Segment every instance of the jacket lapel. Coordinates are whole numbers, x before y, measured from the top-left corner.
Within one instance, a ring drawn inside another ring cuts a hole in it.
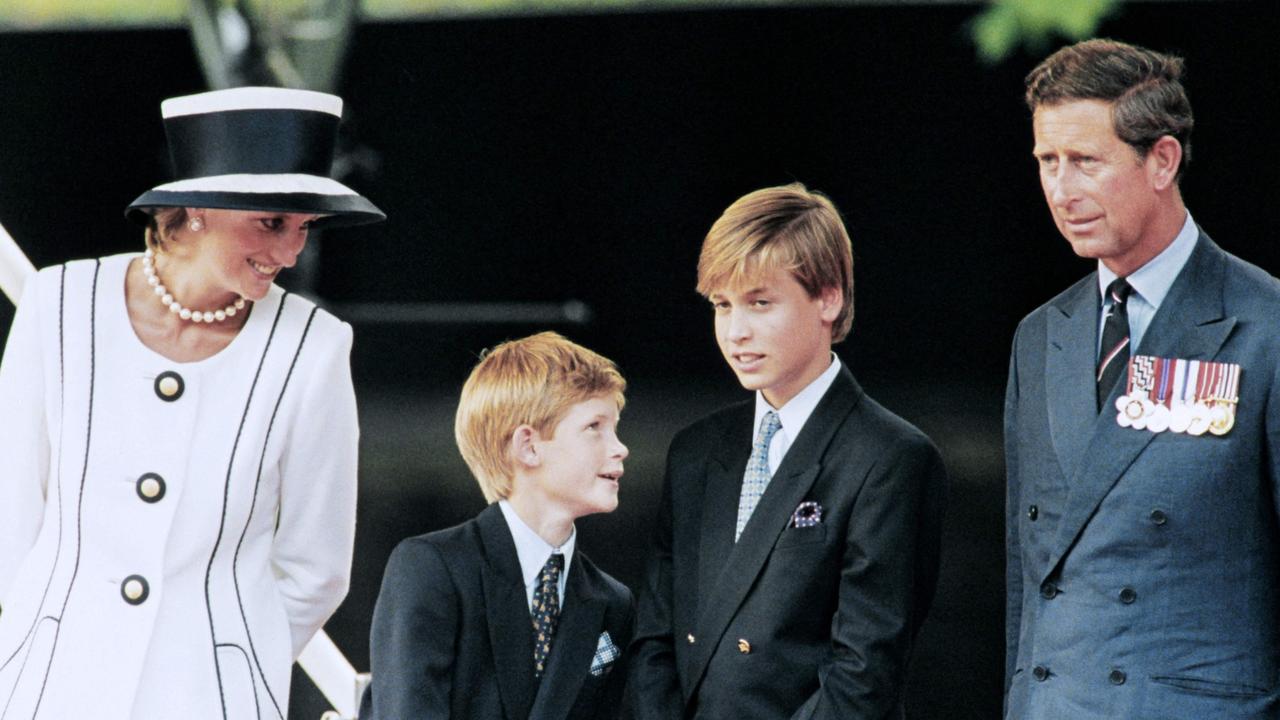
[[[1049,426],[1054,448],[1065,479],[1074,475],[1085,452],[1091,432],[1097,420],[1095,368],[1099,309],[1101,300],[1095,272],[1081,282],[1047,313],[1046,378],[1051,379],[1046,389],[1049,412]]]
[[[1227,257],[1202,232],[1196,248],[1179,274],[1134,354],[1208,360],[1215,357],[1235,325],[1235,317],[1224,317],[1223,294]],[[1066,506],[1052,546],[1046,576],[1052,573],[1105,496],[1156,435],[1150,432],[1117,427],[1114,409],[1107,407],[1096,419],[1089,433],[1088,450],[1071,479]]]
[[[733,616],[744,601],[796,507],[810,490],[820,471],[820,460],[840,426],[862,398],[863,392],[846,367],[842,367],[838,376],[817,406],[775,473],[737,543],[732,545],[723,569],[710,594],[700,594],[700,606],[697,626],[701,633],[692,662],[691,674],[696,688],[719,641]],[[737,496],[742,481],[739,474],[729,521],[729,539],[732,543],[732,527],[736,524]]]
[[[502,704],[508,720],[525,720],[533,703],[534,693],[532,622],[516,549],[509,529],[498,505],[493,503],[477,517],[486,558],[482,574],[485,607],[490,640]]]
[[[567,581],[563,609],[556,631],[546,671],[541,681],[530,717],[542,719],[557,720],[568,716],[589,672],[601,631],[607,603],[603,595],[595,591],[586,580],[583,555],[576,552]]]
[[[698,579],[699,612],[705,605],[706,599],[714,597],[716,586],[727,564],[729,556],[734,547],[734,534],[742,481],[750,453],[753,430],[748,430],[754,415],[752,403],[745,403],[739,412],[734,412],[727,420],[725,430],[708,463],[701,513]]]

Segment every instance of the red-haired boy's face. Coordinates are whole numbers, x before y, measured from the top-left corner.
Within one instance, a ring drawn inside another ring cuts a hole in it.
[[[542,464],[539,474],[540,480],[529,490],[540,497],[540,502],[564,510],[573,518],[615,510],[618,503],[619,481],[623,473],[623,462],[629,451],[616,434],[619,414],[616,402],[611,397],[596,397],[572,405],[556,425],[550,438],[538,438],[538,451]]]
[[[760,390],[772,407],[779,408],[815,379],[830,365],[831,329],[842,306],[842,293],[833,287],[812,298],[789,271],[776,268],[746,283],[744,287],[720,288],[709,294],[715,316],[715,335],[722,354],[742,385],[749,390]]]

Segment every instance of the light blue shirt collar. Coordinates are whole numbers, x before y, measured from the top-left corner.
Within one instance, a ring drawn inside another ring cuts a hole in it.
[[[1188,211],[1183,226],[1172,242],[1159,254],[1127,277],[1128,282],[1137,294],[1155,309],[1159,308],[1177,276],[1194,250],[1199,230]],[[1099,294],[1105,299],[1106,288],[1118,277],[1099,260],[1098,265]]]
[[[1194,250],[1199,234],[1199,229],[1188,211],[1182,228],[1170,244],[1160,253],[1126,278],[1134,291],[1130,296],[1127,306],[1130,329],[1130,348],[1138,348],[1154,316]],[[1098,279],[1098,291],[1102,299],[1102,311],[1099,317],[1098,343],[1101,344],[1102,328],[1111,300],[1106,294],[1107,287],[1118,277],[1099,260],[1097,273]]]

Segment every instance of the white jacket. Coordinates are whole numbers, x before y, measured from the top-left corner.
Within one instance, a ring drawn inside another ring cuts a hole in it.
[[[357,420],[349,367],[351,328],[307,301],[273,286],[233,341],[215,356],[193,363],[174,363],[145,347],[134,333],[125,309],[124,280],[131,254],[47,268],[26,286],[0,366],[0,720],[168,718],[286,718],[291,662],[346,595],[355,527]]]

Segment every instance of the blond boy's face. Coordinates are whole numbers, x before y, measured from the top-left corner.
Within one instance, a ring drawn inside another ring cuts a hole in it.
[[[542,462],[535,489],[544,501],[566,509],[574,518],[614,510],[618,503],[619,481],[623,473],[623,462],[629,451],[616,434],[619,417],[618,406],[612,398],[597,397],[572,405],[557,424],[549,438],[538,438],[537,447]]]
[[[830,366],[831,328],[842,307],[842,295],[838,289],[828,289],[813,299],[788,270],[774,269],[739,287],[717,289],[708,296],[714,308],[716,338],[722,354],[742,385],[749,390],[759,390],[774,408],[780,408]]]

